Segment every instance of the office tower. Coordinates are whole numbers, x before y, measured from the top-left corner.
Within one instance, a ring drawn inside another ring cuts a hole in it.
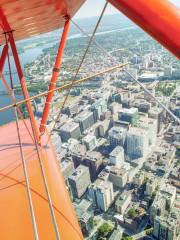
[[[124,215],[125,212],[128,206],[130,205],[132,197],[130,192],[123,192],[117,199],[115,203],[115,208],[117,212],[123,215]]]
[[[154,221],[153,236],[157,238],[159,240],[178,240],[179,238],[178,239],[180,225],[179,220],[179,215],[174,214],[170,214],[167,216],[163,216],[165,217],[160,216],[156,216]]]
[[[99,179],[97,179],[95,183],[90,185],[88,189],[88,194],[89,198],[93,200],[94,205],[95,205],[101,210],[105,212],[106,212],[112,203],[114,199],[113,186],[113,184],[112,183],[108,181],[104,181]]]
[[[103,165],[103,159],[102,155],[98,152],[94,151],[88,151],[84,157],[84,161],[83,164],[89,167],[90,177],[91,175],[91,181],[97,180],[96,179],[99,173],[102,169]]]
[[[155,217],[158,216],[163,216],[165,212],[165,210],[167,210],[169,211],[172,207],[176,198],[176,187],[173,186],[168,184],[164,184],[160,189],[156,195],[156,196],[152,205],[151,204],[150,213],[150,218],[151,222],[154,222]]]
[[[79,126],[79,124],[72,121],[65,123],[60,129],[60,135],[63,142],[67,142],[70,138],[79,139],[79,138],[81,134]]]
[[[60,167],[62,172],[65,179],[66,180],[71,176],[74,171],[74,165],[72,159],[68,158],[65,159],[65,160],[60,163]]]
[[[138,109],[136,108],[129,108],[131,109],[126,108],[122,108],[118,113],[118,117],[120,121],[128,122],[133,125],[135,125],[137,123],[138,117]]]
[[[146,156],[148,152],[148,131],[144,129],[133,127],[131,128],[130,128],[127,134],[127,152],[128,156],[132,159],[134,159]]]
[[[109,166],[107,171],[109,172],[109,181],[113,183],[113,185],[119,188],[124,188],[128,180],[128,174],[126,169],[124,168],[118,168],[114,166]]]
[[[73,198],[81,198],[83,194],[84,194],[87,189],[87,188],[91,182],[90,178],[89,169],[88,167],[81,165],[80,165],[68,179],[71,191],[72,192]]]
[[[162,130],[164,119],[165,121],[166,115],[166,111],[164,109],[156,107],[154,107],[150,109],[148,113],[148,115],[149,117],[157,120],[157,124],[158,126],[157,131],[158,133]]]
[[[138,121],[137,126],[138,124],[138,127],[145,129],[149,132],[148,133],[149,143],[148,141],[149,146],[154,146],[156,144],[157,136],[157,128],[158,128],[157,124],[157,120],[155,119],[142,116],[141,116]]]
[[[75,117],[75,122],[79,123],[80,128],[81,132],[83,132],[87,129],[91,127],[94,123],[94,120],[93,113],[88,111],[84,111],[80,113]]]
[[[116,166],[116,167],[120,167],[119,168],[123,165],[124,161],[124,151],[123,147],[119,146],[116,146],[112,152],[110,153],[109,158],[109,163]]]
[[[108,133],[110,144],[113,147],[120,146],[124,146],[125,144],[126,139],[127,131],[126,129],[121,127],[115,126],[116,127],[112,127],[109,131]]]
[[[79,203],[73,203],[78,220],[79,224],[80,224],[81,228],[82,231],[85,236],[88,236],[93,228],[93,213],[91,209],[92,209],[92,202],[85,199],[84,199]]]
[[[96,138],[94,135],[91,135],[89,134],[85,136],[82,140],[83,144],[86,146],[87,150],[94,150],[92,149],[96,148],[97,143]]]

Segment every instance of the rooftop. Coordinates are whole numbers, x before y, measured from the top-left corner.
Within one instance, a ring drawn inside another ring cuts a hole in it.
[[[120,206],[124,204],[129,197],[131,197],[131,193],[129,192],[124,192],[117,198],[116,203],[116,205],[120,205]]]
[[[88,111],[84,111],[80,113],[76,116],[75,121],[80,122],[78,121],[83,121],[93,114],[92,112]]]
[[[79,127],[79,124],[73,121],[69,121],[63,125],[60,129],[61,131],[70,132]]]
[[[136,127],[131,127],[128,132],[129,136],[131,133],[131,135],[135,135],[139,136],[146,135],[147,134],[147,130],[145,129],[140,128]]]
[[[102,158],[102,157],[101,153],[100,153],[96,151],[88,151],[86,154],[86,158],[91,159],[89,160],[95,161]]]
[[[69,178],[75,181],[79,179],[80,177],[81,179],[82,174],[88,170],[89,170],[88,167],[87,167],[83,165],[79,165],[74,172]]]
[[[68,167],[72,165],[73,163],[71,160],[67,159],[66,159],[60,163],[61,167],[62,172],[63,171]]]
[[[124,151],[123,147],[119,146],[116,146],[110,154],[110,157],[115,157],[120,154],[123,153],[124,155]]]
[[[127,109],[129,108],[123,108],[119,110],[119,113],[132,114],[139,112],[138,111],[138,109],[136,108],[132,108],[134,107]]]
[[[95,139],[95,136],[93,135],[87,134],[89,135],[86,135],[83,139],[83,141],[88,142],[90,142]]]

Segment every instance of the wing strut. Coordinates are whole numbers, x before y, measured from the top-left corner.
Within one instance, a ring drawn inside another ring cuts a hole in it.
[[[108,0],[113,6],[123,13],[134,22],[138,25],[155,39],[172,53],[180,60],[180,9],[173,4],[168,0],[112,0]]]
[[[55,62],[51,79],[48,92],[49,91],[50,91],[47,96],[45,106],[43,111],[42,118],[40,126],[40,133],[43,134],[46,128],[46,124],[47,122],[50,109],[54,92],[51,92],[51,90],[55,89],[58,76],[59,72],[60,68],[59,70],[62,61],[62,57],[64,52],[66,42],[68,33],[69,32],[70,22],[69,16],[68,16],[65,23],[61,39],[58,50]]]

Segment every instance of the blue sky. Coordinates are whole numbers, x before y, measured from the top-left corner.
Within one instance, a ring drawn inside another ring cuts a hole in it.
[[[85,3],[78,12],[75,17],[76,18],[81,18],[94,16],[98,16],[100,13],[105,3],[105,0],[87,0]],[[109,5],[106,10],[105,14],[114,14],[119,12],[113,7]],[[180,7],[180,0],[169,0],[177,6]]]

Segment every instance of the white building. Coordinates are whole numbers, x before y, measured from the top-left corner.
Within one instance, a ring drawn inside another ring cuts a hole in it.
[[[115,147],[113,151],[110,153],[109,158],[109,163],[116,166],[116,167],[120,167],[119,168],[123,165],[124,161],[124,151],[123,147],[119,146],[118,146],[116,147]]]
[[[127,133],[127,152],[128,156],[132,159],[134,159],[146,156],[148,152],[148,145],[149,147],[148,140],[148,131],[144,129],[133,127],[132,128],[131,127]]]
[[[122,168],[118,168],[114,166],[111,166],[107,169],[109,173],[109,181],[111,181],[112,182],[114,186],[121,188],[124,188],[128,180],[128,171],[127,173],[126,169]]]
[[[148,130],[149,144],[149,146],[154,146],[156,144],[157,138],[157,134],[158,128],[157,119],[150,118],[146,117],[140,117],[139,122],[139,127],[143,128],[147,130]]]
[[[123,192],[118,198],[115,203],[115,207],[117,212],[121,214],[124,214],[128,206],[130,205],[132,197],[130,192]]]
[[[108,181],[104,181],[100,179],[97,179],[95,183],[90,185],[88,189],[88,194],[89,198],[93,200],[94,205],[95,205],[100,209],[105,212],[107,211],[109,207],[112,203],[114,199],[113,186],[113,184],[112,183]]]
[[[87,150],[92,150],[96,147],[97,143],[96,138],[94,135],[87,134],[89,135],[87,135],[82,139],[82,143],[86,146]]]
[[[119,127],[112,127],[109,131],[108,133],[109,137],[110,145],[114,147],[117,146],[124,146],[126,140],[127,130],[125,128]]]

